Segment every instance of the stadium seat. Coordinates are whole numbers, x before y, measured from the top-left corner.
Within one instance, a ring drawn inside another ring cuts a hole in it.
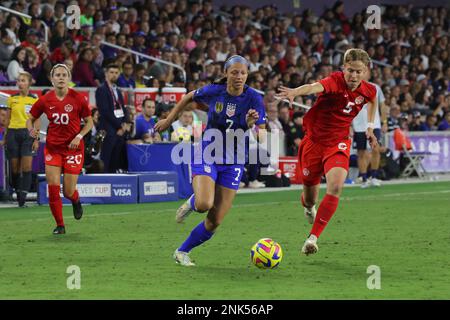
[[[401,174],[401,177],[407,177],[411,176],[415,171],[419,178],[425,178],[427,173],[422,163],[422,161],[426,156],[432,154],[429,152],[420,152],[408,150],[405,144],[402,145],[403,148],[401,152],[403,155],[403,157],[409,160],[408,164],[406,165]]]

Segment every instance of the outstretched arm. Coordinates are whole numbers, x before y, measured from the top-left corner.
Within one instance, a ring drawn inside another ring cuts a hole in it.
[[[288,99],[290,103],[290,107],[291,106],[293,101],[296,96],[300,96],[314,94],[322,92],[325,90],[323,86],[320,82],[316,82],[312,84],[306,84],[293,89],[282,86],[280,87],[280,91],[276,96],[277,98],[284,99]]]
[[[169,127],[179,114],[182,111],[193,101],[194,91],[191,91],[182,98],[171,111],[166,119],[159,120],[156,124],[154,128],[156,132],[161,132],[165,130]]]

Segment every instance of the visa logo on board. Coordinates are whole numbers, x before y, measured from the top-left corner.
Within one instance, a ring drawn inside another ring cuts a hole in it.
[[[131,189],[115,189],[113,190],[114,196],[124,197],[127,196],[131,196]]]

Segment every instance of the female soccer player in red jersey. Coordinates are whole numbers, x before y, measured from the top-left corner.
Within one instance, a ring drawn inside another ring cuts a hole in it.
[[[335,72],[329,76],[315,83],[304,85],[294,89],[281,87],[278,97],[283,99],[288,98],[291,104],[296,96],[302,95],[319,94],[317,101],[304,117],[305,138],[303,139],[299,148],[300,173],[304,186],[301,200],[305,210],[305,216],[313,226],[309,236],[302,248],[302,252],[307,255],[318,252],[317,240],[336,210],[338,205],[340,195],[348,172],[351,143],[349,133],[352,120],[357,115],[364,105],[368,102],[368,127],[366,135],[373,149],[377,144],[377,140],[373,133],[376,104],[376,87],[363,80],[370,63],[369,55],[362,49],[348,49],[344,55],[344,62],[343,71]],[[320,204],[316,214],[315,205],[318,201],[320,180],[324,173],[327,182],[326,193]]]
[[[72,202],[74,218],[78,220],[82,218],[83,211],[76,186],[79,174],[83,166],[84,158],[84,149],[83,136],[89,132],[93,126],[93,122],[86,98],[68,87],[71,77],[68,67],[63,64],[57,64],[52,69],[50,74],[52,83],[55,89],[38,99],[33,105],[30,112],[30,117],[26,124],[31,136],[39,136],[39,128],[35,128],[36,119],[45,113],[49,121],[45,150],[45,172],[48,185],[49,205],[57,225],[52,234],[65,234],[65,227],[62,212],[62,201],[60,195],[60,181],[61,173],[64,173],[63,182],[63,195]],[[81,130],[81,118],[86,122]]]

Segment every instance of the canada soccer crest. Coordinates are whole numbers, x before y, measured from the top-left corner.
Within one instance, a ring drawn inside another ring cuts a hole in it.
[[[227,103],[229,104],[227,104],[226,115],[229,117],[231,117],[235,115],[236,108],[236,104]]]
[[[364,98],[362,96],[358,96],[355,100],[355,104],[362,104],[364,102]]]
[[[69,104],[67,105],[65,105],[64,108],[65,112],[69,112],[68,113],[72,111],[73,110],[73,106]]]
[[[217,114],[218,113],[222,112],[223,108],[223,102],[216,102],[215,106],[215,110]]]

